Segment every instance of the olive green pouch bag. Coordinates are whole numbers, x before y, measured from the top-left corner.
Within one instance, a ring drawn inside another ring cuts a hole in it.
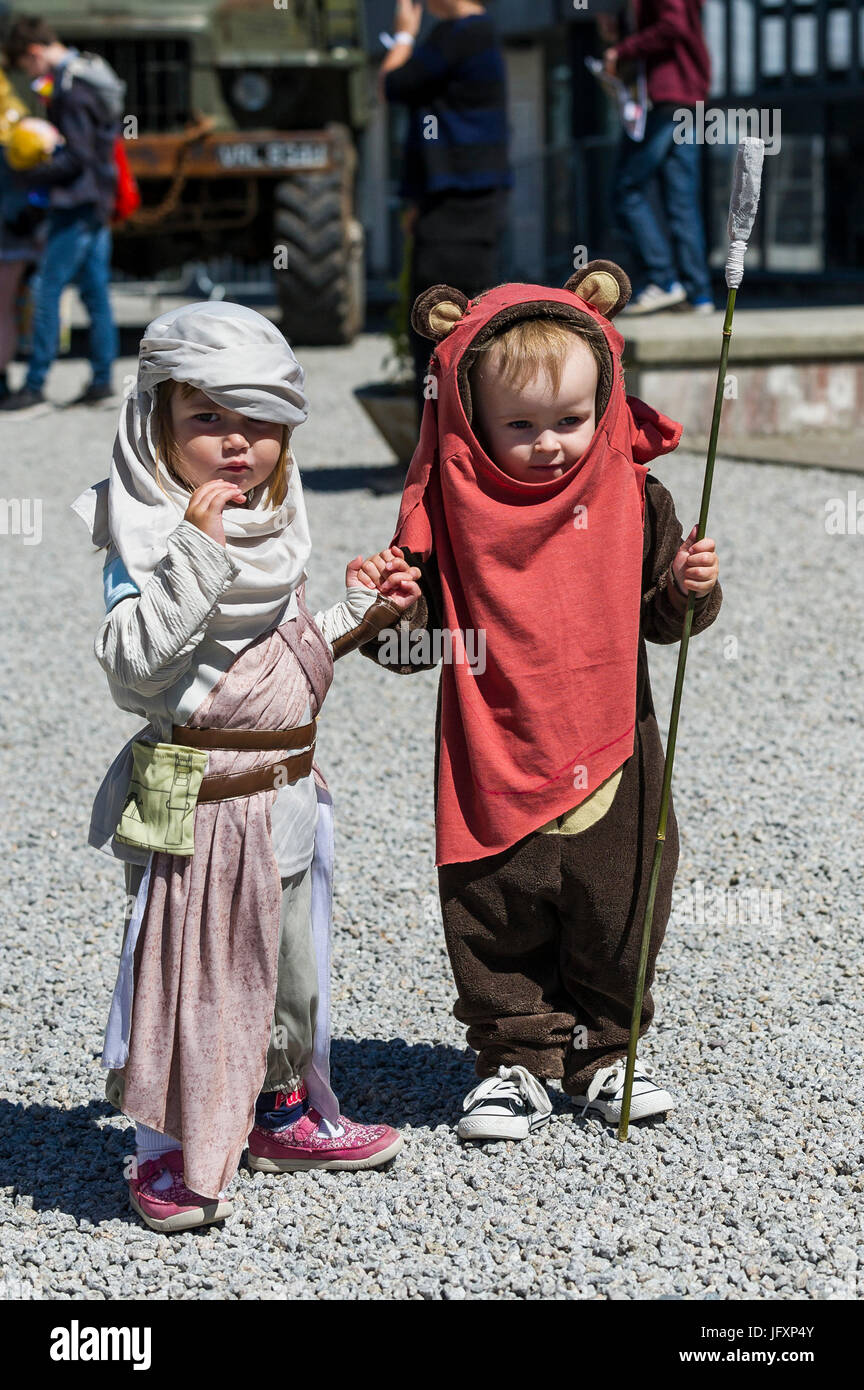
[[[139,848],[190,857],[194,851],[194,814],[198,795],[207,765],[207,752],[178,744],[133,742],[133,769],[126,802],[115,835],[119,842]]]

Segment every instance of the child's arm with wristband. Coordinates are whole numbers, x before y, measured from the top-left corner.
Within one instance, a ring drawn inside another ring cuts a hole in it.
[[[315,616],[315,621],[332,646],[334,658],[338,658],[378,637],[383,630],[398,625],[402,616],[415,610],[421,592],[417,582],[420,572],[401,557],[388,550],[366,560],[360,555],[350,562],[346,570],[346,597],[344,601]]]
[[[440,578],[434,553],[426,562],[406,548],[392,547],[392,552],[403,557],[411,567],[419,571],[420,597],[399,623],[398,642],[394,633],[381,633],[360,648],[364,656],[382,666],[399,674],[411,674],[421,670],[429,670],[439,663],[442,645],[433,641],[412,643],[412,635],[418,631],[433,634],[442,628],[442,606]],[[379,573],[384,573],[380,566],[390,551],[384,551],[366,564],[374,564]],[[407,653],[408,664],[399,664],[398,658]],[[434,659],[424,660],[424,653]],[[398,656],[394,660],[394,646]]]

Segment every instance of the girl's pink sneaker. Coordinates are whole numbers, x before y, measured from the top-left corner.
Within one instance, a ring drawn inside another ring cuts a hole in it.
[[[248,1163],[252,1170],[272,1173],[317,1169],[348,1170],[373,1168],[384,1165],[403,1148],[403,1139],[397,1131],[387,1125],[362,1125],[340,1115],[335,1135],[319,1128],[322,1118],[316,1110],[311,1109],[300,1119],[280,1130],[267,1131],[255,1126],[249,1137]]]
[[[208,1224],[225,1219],[232,1212],[233,1202],[225,1199],[213,1200],[192,1192],[183,1181],[183,1150],[176,1150],[139,1164],[136,1177],[129,1179],[130,1204],[150,1228],[161,1232],[180,1231]],[[157,1186],[153,1186],[163,1175],[171,1180]]]

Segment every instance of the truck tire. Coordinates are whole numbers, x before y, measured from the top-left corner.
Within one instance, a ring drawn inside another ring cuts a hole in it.
[[[334,136],[335,167],[325,172],[298,172],[279,181],[275,188],[276,281],[282,313],[282,331],[290,342],[303,345],[341,345],[350,343],[362,329],[365,315],[365,232],[353,213],[355,153],[349,132],[343,127],[329,127]]]

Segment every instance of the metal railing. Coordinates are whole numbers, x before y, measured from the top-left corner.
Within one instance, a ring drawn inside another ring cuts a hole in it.
[[[101,38],[88,36],[77,39],[64,31],[65,40],[87,51],[100,54],[126,84],[124,110],[137,117],[142,132],[161,132],[183,127],[191,120],[191,45],[186,39],[169,37],[134,37]]]

